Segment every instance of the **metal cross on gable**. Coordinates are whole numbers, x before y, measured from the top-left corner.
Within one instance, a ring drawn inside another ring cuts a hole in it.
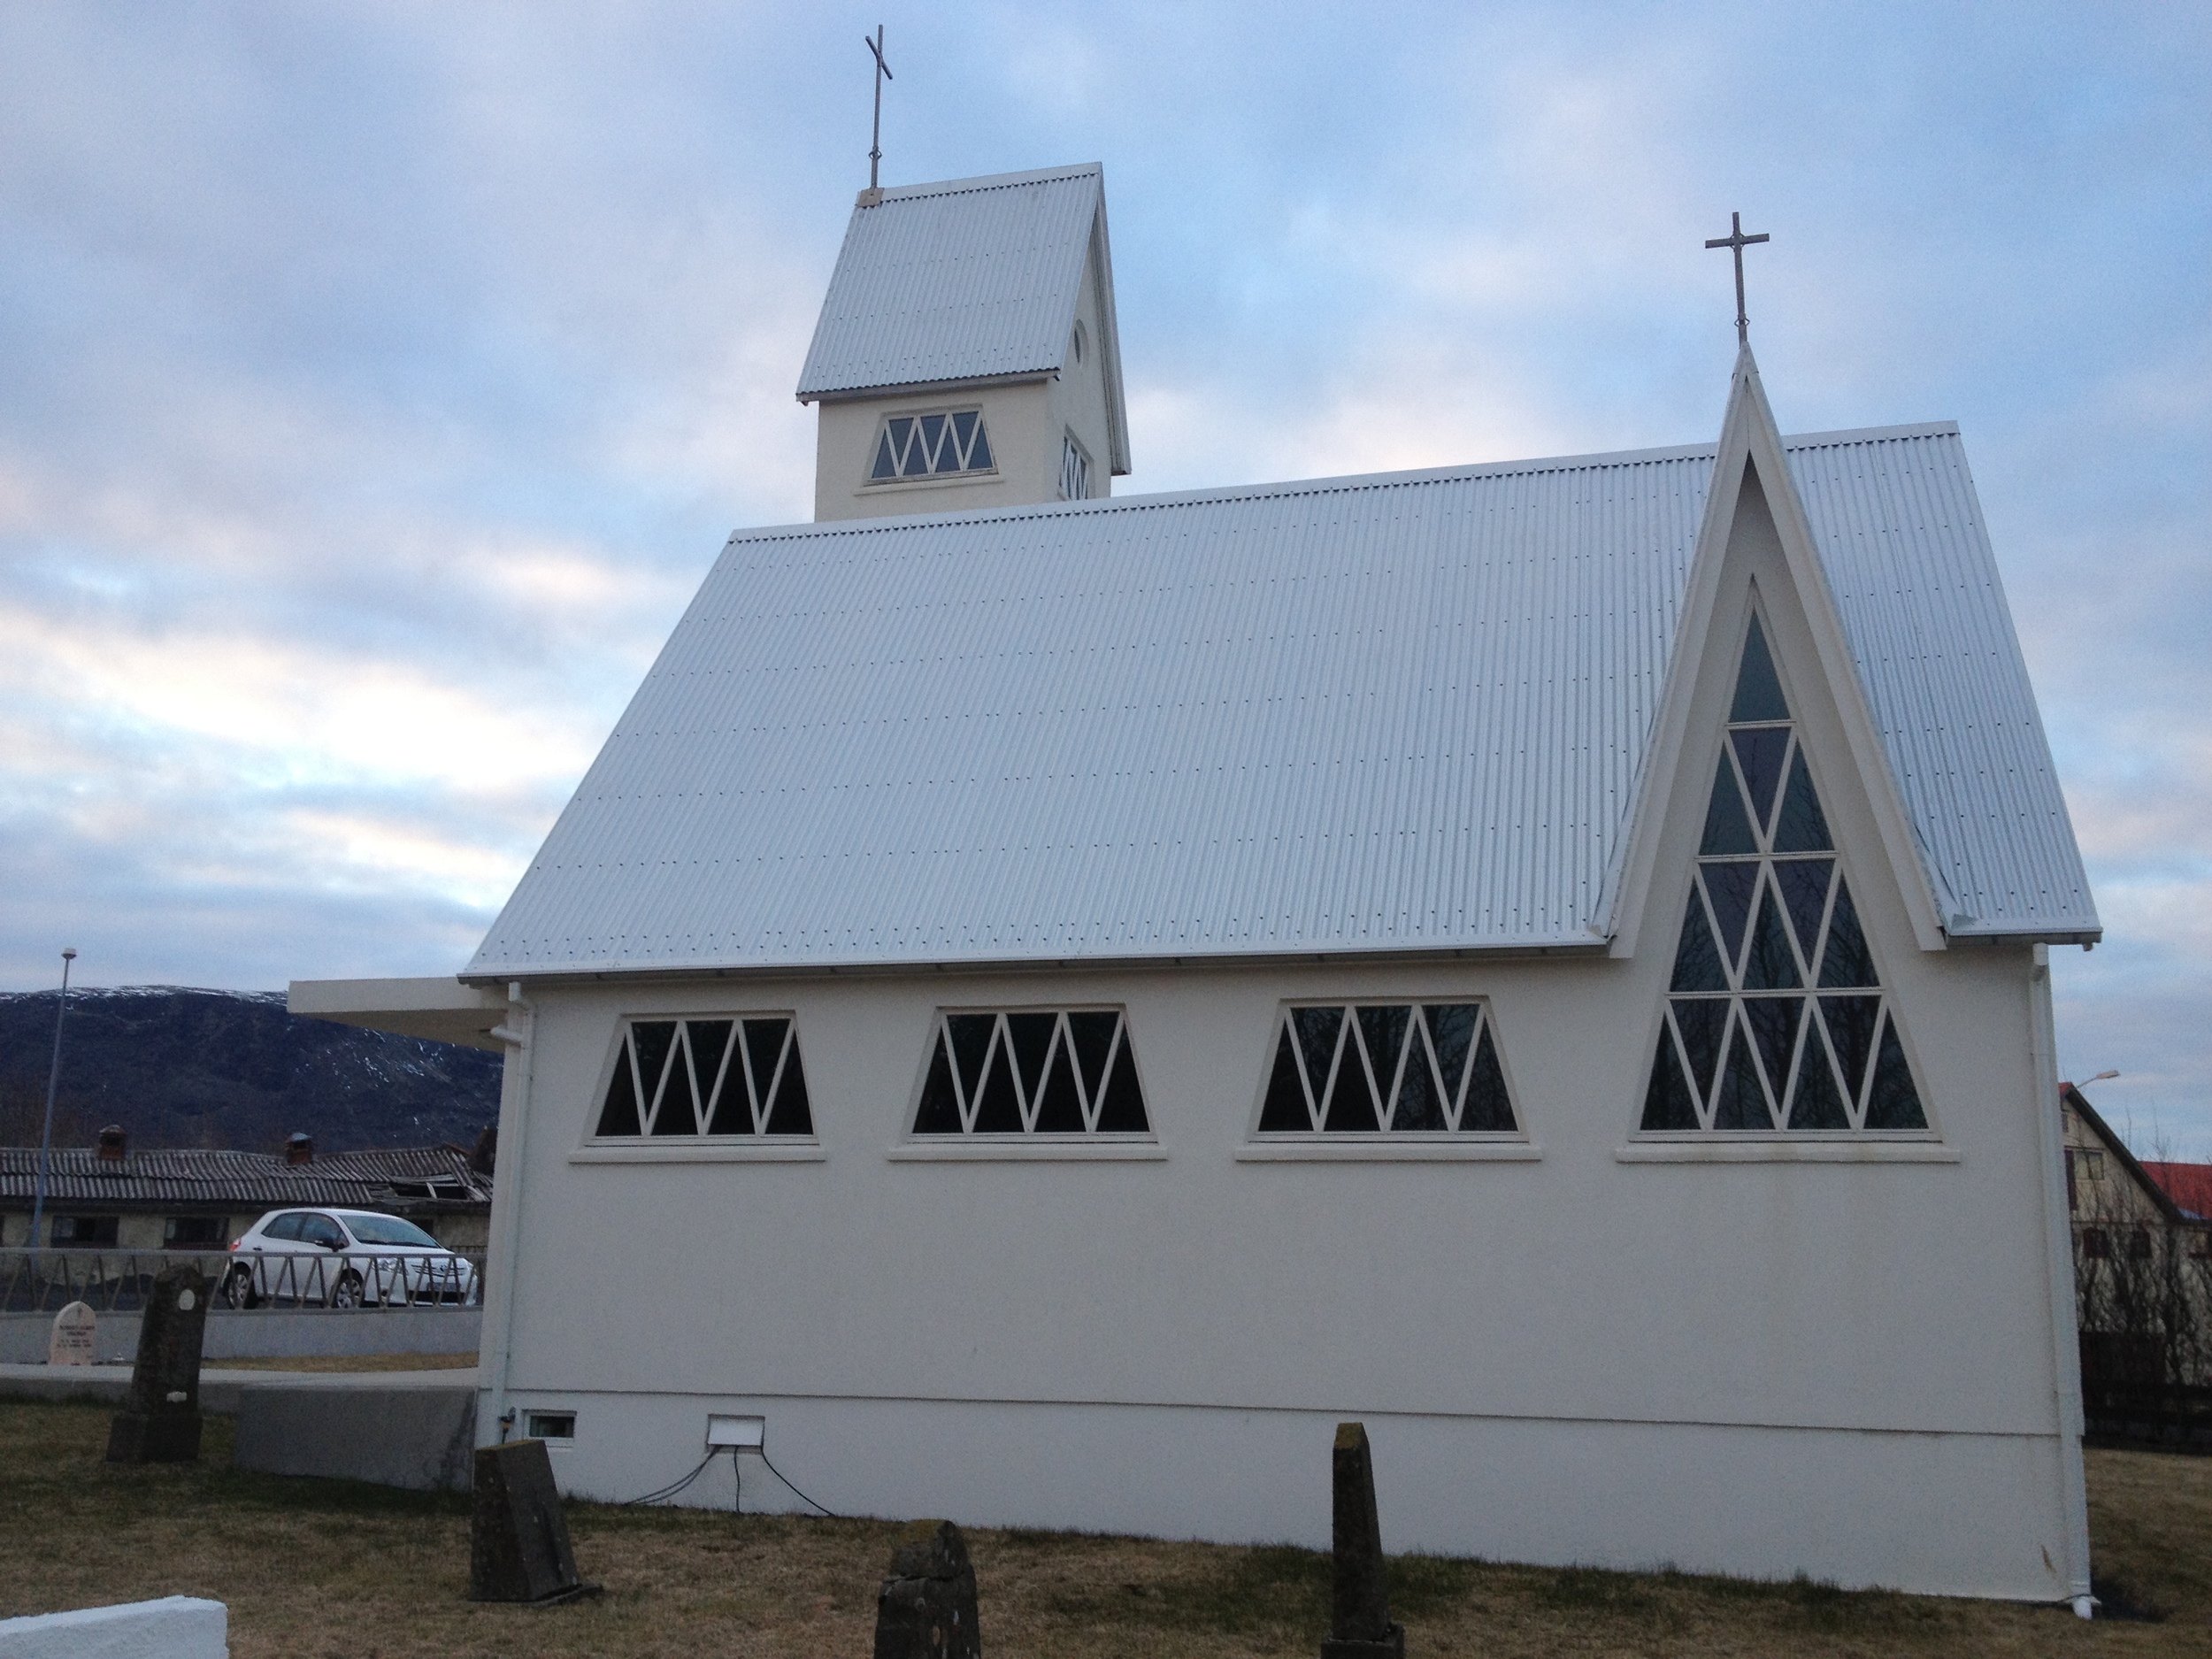
[[[882,87],[885,81],[894,78],[883,54],[884,27],[879,24],[872,40],[864,35],[864,42],[874,58],[874,118],[870,154],[871,168],[870,191],[879,191],[879,168],[881,153],[879,145]]]
[[[1704,245],[1708,250],[1727,248],[1732,250],[1733,257],[1737,307],[1736,325],[1740,345],[1747,345],[1747,317],[1746,311],[1742,253],[1745,246],[1766,242],[1770,239],[1767,233],[1747,234],[1741,231],[1740,213],[1732,212],[1732,234],[1728,237],[1707,240]]]

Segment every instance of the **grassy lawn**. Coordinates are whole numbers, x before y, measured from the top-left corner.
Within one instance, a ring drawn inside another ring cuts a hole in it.
[[[579,1564],[607,1586],[603,1600],[551,1610],[480,1607],[466,1603],[466,1500],[229,1471],[230,1422],[211,1417],[203,1465],[182,1469],[113,1469],[102,1461],[109,1414],[104,1407],[9,1402],[0,1406],[0,1616],[182,1593],[227,1601],[238,1659],[694,1655],[863,1658],[871,1650],[874,1591],[898,1527],[886,1524],[570,1506]],[[2212,1654],[2212,1460],[2093,1451],[2088,1463],[2098,1573],[2167,1614],[2162,1622],[2080,1622],[2057,1610],[1655,1574],[1526,1568],[1421,1557],[1394,1559],[1391,1592],[1413,1655]],[[1299,1549],[1228,1548],[1078,1535],[979,1531],[968,1534],[979,1580],[985,1650],[991,1659],[1313,1655],[1326,1628],[1327,1558]]]

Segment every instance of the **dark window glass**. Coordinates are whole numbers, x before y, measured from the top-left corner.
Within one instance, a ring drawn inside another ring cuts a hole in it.
[[[942,1034],[933,1042],[932,1062],[926,1076],[914,1127],[916,1134],[956,1134],[962,1132],[960,1106],[956,1093],[953,1071]]]
[[[1420,1005],[1392,1003],[1293,1007],[1279,1027],[1258,1128],[1268,1133],[1324,1132],[1331,1134],[1511,1133],[1518,1127],[1493,1033],[1481,1003]]]
[[[1723,760],[1709,802],[1692,899],[1685,912],[1670,985],[1672,1041],[1659,1045],[1647,1089],[1643,1126],[1770,1133],[1779,1122],[1793,1130],[1924,1131],[1927,1117],[1891,1024],[1895,1011],[1883,995],[1862,920],[1834,856],[1832,841],[1759,622],[1747,627]],[[1799,994],[1809,981],[1821,991],[1861,990],[1864,995],[1820,997],[1817,1020]],[[1771,846],[1755,851],[1771,811]]]
[[[941,442],[948,429],[948,421],[943,414],[928,414],[920,419],[922,452],[929,471],[956,471],[956,457],[941,451]]]
[[[1097,1117],[1097,1130],[1102,1133],[1141,1133],[1148,1131],[1148,1122],[1133,1056],[1125,1032],[1124,1040],[1118,1045]]]
[[[1470,1071],[1461,1121],[1462,1131],[1509,1132],[1517,1127],[1489,1024],[1485,1021]]]
[[[1862,1094],[1880,1005],[1879,996],[1824,996],[1819,999],[1824,1022],[1843,1076],[1846,1092],[1855,1103]]]
[[[1428,1005],[1423,1010],[1434,1046],[1445,1100],[1456,1100],[1462,1092],[1479,1010],[1473,1004]]]
[[[1085,1128],[1083,1108],[1069,1044],[1064,1041],[1055,1043],[1044,1077],[1034,1119],[1034,1130],[1041,1133],[1081,1133]]]
[[[334,1219],[324,1215],[311,1214],[303,1217],[299,1236],[302,1241],[326,1248],[344,1249],[349,1241]]]
[[[654,1135],[696,1135],[699,1125],[696,1094],[693,1086],[693,1075],[684,1044],[679,1042],[667,1069],[667,1078],[653,1124]]]
[[[1732,1030],[1714,1105],[1714,1126],[1725,1131],[1770,1130],[1775,1125],[1753,1062],[1745,1025],[1738,1022]]]
[[[1732,740],[1748,793],[1755,828],[1763,837],[1771,822],[1777,789],[1781,780],[1790,734],[1788,727],[1766,727],[1732,733]]]
[[[968,466],[970,470],[987,470],[995,465],[985,427],[979,418],[974,438],[968,455]]]
[[[1724,754],[1717,764],[1716,778],[1700,849],[1701,856],[1750,855],[1758,850],[1732,768]]]
[[[1846,1130],[1849,1126],[1848,1113],[1816,1028],[1808,1032],[1789,1113],[1788,1126],[1794,1130],[1824,1131]]]
[[[1687,902],[1671,989],[1677,992],[1725,991],[1728,987],[1719,953],[1706,919],[1702,898],[1694,886]]]
[[[1750,623],[1729,719],[1731,724],[1789,721],[1791,718],[1759,621],[1755,615]]]
[[[718,1100],[716,1091],[728,1050],[735,1022],[726,1020],[687,1021],[687,1039],[692,1053],[694,1069],[703,1109],[718,1110],[733,1092],[741,1096],[743,1091],[741,1077],[733,1092],[725,1083],[723,1095]]]
[[[165,1243],[174,1248],[188,1248],[210,1245],[219,1245],[225,1242],[225,1220],[219,1217],[167,1217],[165,1223]]]
[[[612,1077],[603,1108],[596,1133],[603,1136],[636,1136],[642,1131],[634,1079],[629,1040],[626,1037],[618,1047]]]
[[[795,1033],[788,1043],[776,1094],[766,1117],[764,1133],[773,1135],[810,1135],[812,1132],[810,1102]]]
[[[1791,1064],[1805,1006],[1802,997],[1751,997],[1743,1002],[1747,1023],[1756,1044],[1771,1094],[1778,1102],[1787,1097]]]
[[[1051,1013],[1017,1013],[1008,1015],[1007,1023],[1024,1095],[1033,1100],[1039,1098],[1046,1060],[1058,1025],[1058,1016]]]
[[[1813,787],[1801,750],[1792,762],[1790,778],[1775,832],[1774,849],[1778,854],[1833,850],[1831,832]]]
[[[1710,1097],[1731,1004],[1722,1000],[1676,1001],[1671,1005],[1697,1093],[1701,1099]]]
[[[978,1133],[1019,1133],[1023,1128],[1022,1116],[1008,1046],[1002,1042],[993,1047],[975,1109],[972,1132]]]
[[[1816,958],[1820,925],[1825,907],[1832,861],[1823,859],[1782,861],[1772,866],[1803,956],[1809,963]]]
[[[1866,1110],[1866,1121],[1868,1128],[1901,1130],[1926,1128],[1925,1117],[1893,1024],[1886,1020]]]
[[[1425,1041],[1417,1034],[1409,1040],[1391,1122],[1392,1130],[1413,1133],[1443,1132],[1450,1127],[1444,1098],[1439,1087]]]
[[[281,1240],[296,1240],[299,1239],[304,1217],[297,1211],[280,1216],[263,1229],[263,1237]]]
[[[54,1243],[84,1246],[111,1246],[117,1243],[119,1236],[119,1217],[116,1216],[58,1216],[53,1217],[50,1230],[50,1240]]]
[[[1313,1125],[1304,1087],[1301,1079],[1287,1024],[1279,1033],[1273,1065],[1258,1127],[1264,1133],[1310,1132]]]
[[[959,457],[957,465],[964,468],[972,465],[966,458],[971,449],[979,416],[975,411],[959,411],[951,416],[953,433],[952,442]],[[949,457],[946,463],[949,467],[955,464]]]
[[[979,1098],[982,1084],[984,1065],[989,1052],[995,1025],[995,1015],[951,1015],[946,1019],[963,1094],[971,1103]]]
[[[882,480],[895,477],[896,466],[888,430],[879,435],[875,459],[872,467],[870,476],[872,480]]]
[[[948,1014],[940,1024],[915,1120],[914,1133],[1040,1134],[1143,1133],[1150,1127],[1122,1014],[1112,1010],[1079,1010],[1063,1013],[1033,1011]],[[972,1088],[964,1081],[972,1066],[977,1074]]]
[[[752,1097],[762,1103],[770,1100],[776,1083],[777,1073],[790,1022],[780,1019],[748,1019],[742,1023],[746,1056],[750,1074]]]
[[[1357,1018],[1379,1099],[1389,1101],[1411,1022],[1412,1009],[1409,1005],[1363,1006],[1357,1010]]]
[[[1878,982],[1846,879],[1839,875],[1827,939],[1822,959],[1819,983],[1824,989],[1876,986]]]
[[[1663,1021],[1652,1075],[1647,1090],[1640,1127],[1648,1133],[1694,1130],[1699,1126],[1696,1110],[1675,1052],[1672,1038]]]
[[[632,1041],[638,1064],[641,1106],[649,1110],[657,1099],[668,1059],[674,1049],[675,1022],[639,1022],[631,1027]]]
[[[1795,988],[1802,983],[1780,917],[1779,907],[1770,889],[1762,894],[1757,922],[1753,930],[1752,943],[1745,965],[1742,982],[1747,990]]]
[[[1733,975],[1741,961],[1746,930],[1761,866],[1752,863],[1729,863],[1702,865],[1701,872],[1719,928],[1728,972]]]
[[[919,456],[918,449],[911,442],[916,423],[910,418],[899,418],[887,422],[887,434],[892,449],[899,464],[900,476],[910,476],[926,471],[926,464]]]
[[[1380,1107],[1365,1067],[1362,1064],[1357,1045],[1348,1039],[1340,1054],[1335,1079],[1325,1108],[1324,1129],[1333,1133],[1371,1133],[1381,1130]]]

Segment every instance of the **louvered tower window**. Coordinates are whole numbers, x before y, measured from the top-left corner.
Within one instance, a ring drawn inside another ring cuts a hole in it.
[[[1927,1130],[1927,1120],[1897,1029],[1893,1000],[1885,992],[1757,618],[1748,631],[1699,850],[1641,1121],[1644,1132],[1872,1133]]]

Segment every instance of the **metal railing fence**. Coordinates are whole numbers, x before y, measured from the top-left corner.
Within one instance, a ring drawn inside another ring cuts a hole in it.
[[[216,1309],[347,1309],[363,1307],[473,1307],[481,1300],[482,1252],[409,1252],[394,1254],[323,1251],[244,1253],[213,1250],[137,1251],[62,1248],[0,1249],[0,1311],[51,1313],[80,1300],[99,1313],[139,1311],[161,1268],[179,1262],[196,1264],[209,1281]]]

